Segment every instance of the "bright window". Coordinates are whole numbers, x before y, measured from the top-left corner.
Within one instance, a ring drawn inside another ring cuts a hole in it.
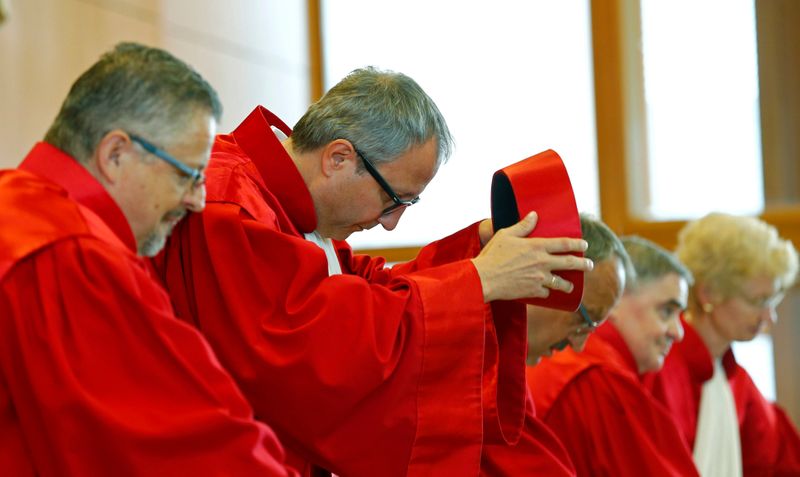
[[[563,2],[498,0],[490,5],[484,2],[406,0],[402,4],[364,0],[322,1],[325,74],[328,89],[351,70],[368,65],[403,72],[412,77],[427,91],[445,115],[456,142],[456,152],[424,192],[420,203],[406,211],[398,227],[389,234],[379,228],[353,235],[349,240],[355,247],[385,247],[423,244],[446,235],[490,214],[489,190],[493,171],[547,149],[555,149],[565,160],[581,210],[598,212],[595,124],[589,8],[587,0]]]
[[[766,334],[760,334],[754,339],[748,342],[734,342],[732,347],[738,363],[747,370],[758,388],[761,392],[768,400],[773,401],[776,399],[776,383],[774,369],[774,363],[773,342],[771,336]]]
[[[649,200],[644,206],[637,205],[639,212],[652,219],[691,219],[716,211],[749,215],[761,213],[764,206],[755,7],[754,0],[641,0],[642,40],[649,168],[648,172]],[[750,342],[734,343],[733,347],[738,361],[749,372],[757,386],[767,398],[774,400],[776,395],[772,337],[760,335]]]
[[[754,1],[750,0],[641,0],[642,38],[649,166],[649,201],[637,210],[652,219],[677,219],[696,218],[712,211],[722,211],[737,214],[758,214],[764,206]]]

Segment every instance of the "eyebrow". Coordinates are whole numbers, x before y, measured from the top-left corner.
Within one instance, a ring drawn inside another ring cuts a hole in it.
[[[669,305],[676,307],[680,309],[685,309],[687,306],[687,304],[684,304],[675,299],[669,299],[669,300],[663,303],[662,306],[671,306]]]

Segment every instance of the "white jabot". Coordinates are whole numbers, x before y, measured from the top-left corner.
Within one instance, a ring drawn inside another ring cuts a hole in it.
[[[698,416],[697,430],[693,454],[695,462],[701,477],[741,477],[743,473],[742,468],[741,448],[738,421],[734,399],[721,360],[717,359],[714,366],[714,373],[711,379],[703,385]]]
[[[340,263],[331,239],[322,237],[317,231],[304,234],[306,240],[312,242],[321,248],[325,253],[328,264],[328,272],[329,276],[342,274]]]

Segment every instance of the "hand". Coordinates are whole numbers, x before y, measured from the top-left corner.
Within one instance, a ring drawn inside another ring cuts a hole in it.
[[[570,255],[554,255],[570,252],[584,252],[587,248],[587,243],[583,239],[563,238],[527,238],[536,225],[538,217],[533,211],[513,226],[498,231],[488,242],[479,255],[472,260],[480,278],[485,301],[504,300],[537,297],[543,298],[549,296],[550,289],[558,290],[569,293],[573,288],[573,284],[553,274],[552,270],[577,270],[588,272],[594,267],[591,260]]]
[[[487,244],[494,235],[493,223],[491,219],[485,219],[480,222],[478,231],[481,245],[482,248]]]

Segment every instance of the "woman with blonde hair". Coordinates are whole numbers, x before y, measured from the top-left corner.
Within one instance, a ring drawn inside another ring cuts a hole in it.
[[[775,228],[758,219],[714,213],[687,224],[680,232],[676,254],[696,278],[683,319],[685,339],[674,346],[662,369],[649,384],[654,395],[668,407],[692,449],[697,466],[702,476],[726,476],[800,475],[800,436],[783,411],[761,394],[746,371],[738,365],[731,350],[734,341],[750,341],[776,321],[776,308],[786,292],[794,283],[798,269],[798,254],[791,242],[781,238]]]

